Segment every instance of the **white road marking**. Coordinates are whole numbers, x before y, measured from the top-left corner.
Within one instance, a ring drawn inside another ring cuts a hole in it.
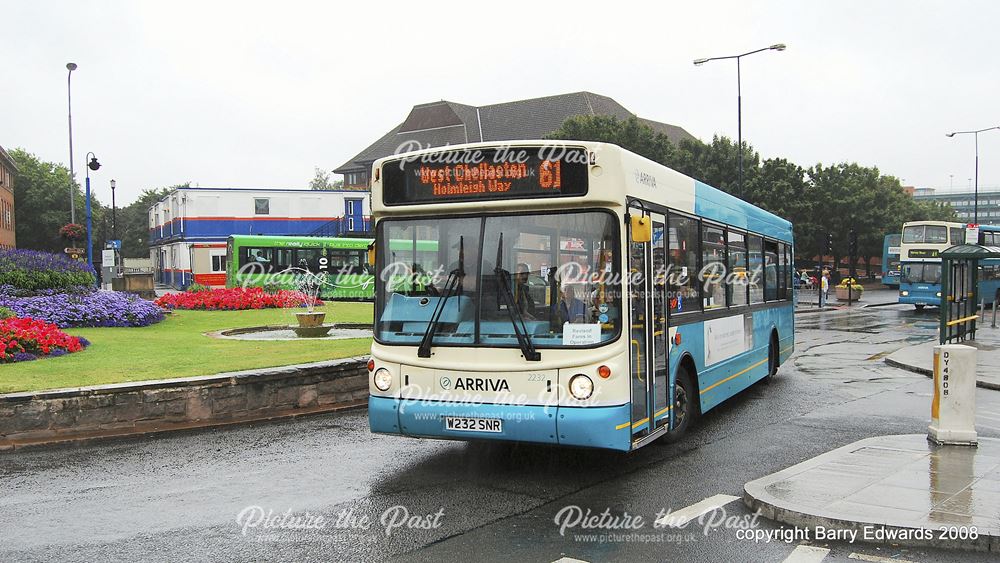
[[[563,557],[559,559],[552,562],[553,563],[589,563],[589,562],[582,560],[577,559],[568,557]]]
[[[655,523],[660,526],[682,527],[692,520],[698,517],[739,499],[741,497],[719,494],[714,496],[707,498],[699,502],[666,515],[657,520]]]
[[[896,558],[891,558],[879,556],[856,553],[851,553],[849,556],[850,559],[854,559],[864,561],[876,563],[916,563],[916,562],[908,560]]]
[[[791,553],[788,557],[783,560],[783,563],[820,563],[830,551],[830,549],[804,545],[798,545]]]

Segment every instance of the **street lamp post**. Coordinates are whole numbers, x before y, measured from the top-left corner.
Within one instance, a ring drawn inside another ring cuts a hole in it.
[[[743,180],[743,158],[742,135],[741,100],[741,81],[740,58],[757,53],[770,50],[782,51],[786,49],[786,45],[779,43],[768,47],[755,50],[736,55],[716,57],[697,59],[693,61],[694,65],[699,66],[707,62],[718,60],[736,59],[737,65],[738,106],[738,139],[739,167],[738,196],[742,198],[743,194],[742,184]]]
[[[975,174],[974,203],[974,218],[973,223],[978,225],[978,163],[979,159],[978,150],[978,135],[979,133],[996,129],[1000,129],[1000,126],[995,126],[977,130],[952,132],[945,135],[948,137],[953,137],[960,134],[973,134],[975,139]]]
[[[69,184],[71,219],[71,223],[75,223],[75,199],[73,145],[72,129],[71,96],[71,76],[73,71],[77,69],[77,64],[71,62],[66,64],[68,71],[67,83],[68,105],[69,145],[70,156],[69,161],[71,176]]]
[[[98,170],[101,166],[93,152],[88,152],[86,156],[89,161],[87,165],[85,197],[87,244],[86,248],[88,265],[93,267],[92,230],[92,216],[91,193],[89,173],[90,170]]]
[[[112,197],[112,240],[118,240],[116,226],[116,213],[115,194],[116,182],[113,178],[110,182],[110,185]]]

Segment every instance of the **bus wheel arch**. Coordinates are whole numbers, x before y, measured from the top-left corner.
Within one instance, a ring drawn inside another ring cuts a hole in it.
[[[667,432],[663,437],[663,443],[671,443],[680,440],[691,427],[700,415],[701,411],[700,398],[700,390],[697,377],[696,365],[690,354],[685,353],[681,358],[675,371],[674,384],[674,400],[672,404],[674,411],[675,428]],[[681,420],[677,422],[678,412],[681,412]]]

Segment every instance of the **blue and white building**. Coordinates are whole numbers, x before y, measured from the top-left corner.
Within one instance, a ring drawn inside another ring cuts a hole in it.
[[[194,282],[210,286],[225,286],[226,239],[231,235],[348,236],[362,236],[370,230],[370,192],[355,190],[333,190],[325,191],[278,189],[199,188],[179,188],[171,192],[149,209],[149,247],[158,282],[181,290]]]

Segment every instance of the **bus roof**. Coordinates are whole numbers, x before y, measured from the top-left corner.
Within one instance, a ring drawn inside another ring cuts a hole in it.
[[[510,209],[513,204],[522,209],[550,209],[562,205],[579,208],[581,203],[623,208],[627,198],[637,198],[672,209],[786,241],[792,241],[792,224],[785,219],[672,169],[613,144],[585,141],[518,140],[501,142],[472,143],[433,148],[394,155],[373,162],[372,192],[382,192],[380,172],[384,164],[405,159],[410,161],[438,153],[504,147],[512,150],[529,149],[584,148],[590,156],[590,184],[600,189],[591,189],[587,195],[520,199],[492,199],[452,203],[433,202],[402,206],[386,207],[380,196],[372,199],[374,213],[432,213],[468,211],[487,209]]]
[[[277,247],[302,247],[325,248],[358,249],[366,249],[373,242],[373,238],[324,237],[294,236],[252,235],[230,235],[229,239],[236,246],[242,246],[257,245]]]

